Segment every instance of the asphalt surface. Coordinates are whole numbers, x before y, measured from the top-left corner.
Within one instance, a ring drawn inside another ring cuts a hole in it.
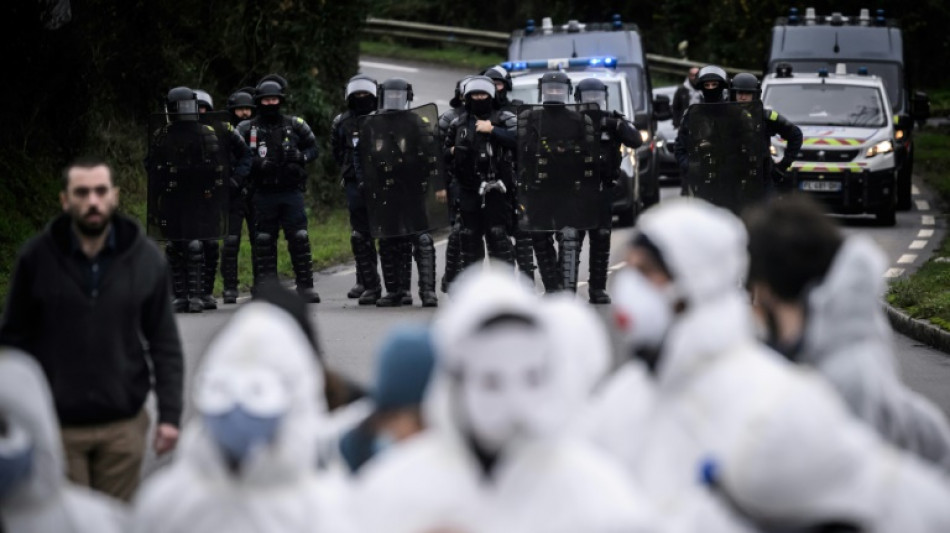
[[[322,303],[311,306],[311,316],[317,324],[320,341],[330,367],[363,384],[368,384],[372,378],[374,355],[382,336],[396,324],[407,322],[423,322],[431,319],[435,310],[421,308],[417,293],[413,306],[391,309],[357,306],[356,301],[345,298],[355,281],[353,264],[339,266],[317,274],[316,287],[322,298]],[[933,205],[928,192],[915,189],[916,206],[912,211],[898,213],[897,224],[894,228],[875,227],[870,220],[857,217],[842,217],[841,221],[847,233],[861,232],[870,235],[884,250],[892,264],[887,277],[896,278],[908,275],[926,260],[940,241],[945,230],[945,222]],[[950,357],[897,334],[895,346],[905,382],[938,404],[945,413],[950,414]],[[363,57],[361,72],[374,76],[380,81],[390,77],[404,77],[412,83],[415,94],[414,106],[434,101],[444,111],[454,89],[455,81],[470,72],[408,62]],[[177,320],[183,341],[187,372],[185,421],[192,416],[190,379],[211,339],[240,306],[240,300],[237,305],[219,306],[218,310],[196,315],[178,315]],[[613,232],[610,264],[614,270],[622,265],[624,247],[631,234],[631,229],[618,229]],[[443,271],[445,244],[444,237],[436,236],[439,280]],[[587,280],[586,243],[579,278]],[[663,198],[678,195],[678,186],[663,189]],[[586,283],[580,283],[578,298],[587,300]],[[159,463],[150,458],[145,471],[152,471]],[[601,306],[598,311],[606,320],[607,309]],[[448,296],[440,293],[440,303],[448,302]]]

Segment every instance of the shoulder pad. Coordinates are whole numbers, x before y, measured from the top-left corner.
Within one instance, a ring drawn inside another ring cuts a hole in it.
[[[769,108],[765,108],[764,110],[767,120],[773,121],[777,121],[779,117],[779,113],[778,112],[774,110]]]
[[[233,125],[229,122],[227,123],[226,124],[227,128],[229,132],[234,131],[234,129]]]
[[[302,118],[298,117],[293,117],[293,120],[299,124],[303,124],[304,122],[304,120]]]
[[[213,127],[209,125],[204,125],[204,128],[213,132],[215,131]]]

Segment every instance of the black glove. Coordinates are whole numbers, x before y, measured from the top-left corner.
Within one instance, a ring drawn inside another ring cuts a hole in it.
[[[784,173],[788,171],[794,161],[790,158],[786,156],[781,159],[777,164],[776,162],[776,167],[780,172]]]
[[[294,147],[290,147],[292,148],[287,148],[284,152],[284,156],[286,161],[291,163],[300,164],[305,164],[306,160],[303,152],[298,149]]]
[[[619,119],[615,118],[605,118],[605,131],[612,132],[616,132],[619,127]]]
[[[269,157],[263,158],[257,158],[253,160],[253,166],[263,173],[272,173],[277,169],[279,165],[273,158]]]

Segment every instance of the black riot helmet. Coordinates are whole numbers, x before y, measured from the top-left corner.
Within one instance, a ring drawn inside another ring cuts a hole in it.
[[[572,83],[569,77],[563,72],[549,72],[542,75],[538,81],[539,101],[543,104],[566,104],[570,101],[570,97],[572,92]]]
[[[475,76],[469,75],[462,78],[456,82],[454,97],[449,101],[451,108],[458,108],[464,105],[463,95],[464,97],[464,86],[466,82]]]
[[[205,112],[209,112],[214,111],[214,107],[212,98],[209,93],[205,91],[200,89],[195,90],[199,111]]]
[[[380,110],[403,110],[408,109],[410,103],[413,99],[412,85],[406,80],[402,78],[391,78],[386,80],[379,85],[379,93],[378,97]]]
[[[360,74],[351,78],[346,85],[345,96],[348,108],[358,115],[365,115],[375,111],[377,107],[378,85],[375,79],[365,75]]]
[[[496,91],[498,99],[503,101],[507,99],[507,95],[512,89],[512,79],[510,73],[503,67],[499,65],[496,65],[485,70],[482,74],[483,75],[493,80],[493,82],[501,82],[503,85],[501,92]]]
[[[278,80],[273,77],[277,75],[264,76],[255,88],[254,101],[257,107],[257,111],[263,121],[276,120],[280,113],[280,108],[286,99],[285,88],[286,90],[286,83],[280,83],[283,79],[277,76]],[[274,97],[278,98],[278,104],[262,105],[263,99],[268,97]]]
[[[758,100],[760,95],[761,91],[757,77],[750,73],[740,73],[733,77],[731,85],[730,97],[735,101],[737,93],[753,93],[753,100]]]
[[[171,115],[173,120],[184,120],[197,121],[198,107],[197,94],[191,89],[184,86],[172,88],[167,94],[166,99],[166,112]]]
[[[465,108],[477,118],[486,118],[498,105],[496,97],[496,89],[494,81],[490,78],[486,76],[473,76],[465,81],[463,89],[463,96]],[[486,94],[489,98],[481,99],[474,99],[475,94]]]
[[[727,81],[726,72],[718,66],[711,65],[702,68],[699,72],[697,77],[703,97],[705,103],[716,103],[724,100],[725,90],[727,87]],[[706,82],[715,82],[717,86],[711,89],[706,89]]]
[[[229,96],[227,102],[227,108],[229,112],[239,108],[249,108],[253,110],[255,108],[254,99],[254,88],[250,87],[243,87]]]
[[[587,78],[580,81],[576,87],[574,93],[576,103],[596,103],[601,111],[607,111],[607,103],[608,87],[600,79],[594,78]]]

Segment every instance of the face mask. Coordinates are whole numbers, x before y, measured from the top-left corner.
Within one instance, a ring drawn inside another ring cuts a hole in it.
[[[280,104],[276,105],[262,105],[258,106],[258,110],[259,114],[262,118],[268,118],[272,119],[277,117],[280,113]]]
[[[491,99],[485,99],[483,100],[472,100],[470,105],[473,116],[474,115],[477,117],[485,117],[491,114],[492,108],[492,103]]]
[[[6,436],[0,438],[0,501],[11,493],[29,477],[32,470],[35,446],[32,439],[23,427],[10,422],[5,422],[7,426]]]
[[[717,103],[723,100],[723,92],[721,88],[717,86],[715,89],[709,90],[704,87],[700,90],[702,90],[703,98],[705,103]]]
[[[634,350],[657,351],[662,344],[673,322],[673,314],[672,305],[668,293],[657,287],[637,270],[632,268],[626,268],[617,273],[613,289],[614,295],[614,313],[616,324],[628,346]]]
[[[354,111],[359,115],[366,115],[376,110],[376,99],[372,97],[361,97],[359,98],[353,98],[352,102]]]
[[[236,407],[227,412],[214,415],[205,415],[204,419],[212,436],[228,458],[242,464],[252,452],[273,442],[275,438],[282,416],[259,416],[251,415],[241,407]]]

